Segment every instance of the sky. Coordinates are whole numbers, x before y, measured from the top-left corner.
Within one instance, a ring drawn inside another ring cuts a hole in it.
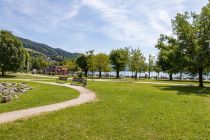
[[[173,19],[178,12],[182,13],[186,11],[191,11],[200,12],[201,8],[207,4],[208,0],[0,0],[0,29],[5,29],[11,31],[16,35],[25,38],[38,42],[43,43],[55,48],[61,48],[70,52],[76,52],[83,53],[88,50],[94,49],[96,53],[108,53],[113,49],[125,47],[130,47],[134,49],[139,47],[145,56],[146,58],[150,54],[155,55],[157,52],[155,45],[161,33],[169,35],[172,35],[171,26],[171,19]]]

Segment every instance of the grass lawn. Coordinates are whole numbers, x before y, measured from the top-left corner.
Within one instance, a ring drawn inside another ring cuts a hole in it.
[[[123,79],[109,79],[113,81],[126,82],[153,82],[166,83],[181,84],[187,84],[198,85],[198,81],[194,80],[195,81],[191,80],[180,80],[182,81],[178,80],[165,80],[159,79],[161,80],[149,79],[138,79],[136,80],[132,78],[127,78]],[[204,85],[209,86],[210,86],[210,81],[204,81]]]
[[[28,84],[29,86],[33,87],[33,89],[24,94],[20,95],[18,100],[14,100],[10,102],[6,103],[0,103],[0,113],[5,112],[21,109],[38,106],[55,103],[60,102],[67,100],[69,100],[75,98],[79,96],[79,93],[76,91],[67,87],[56,86],[52,85],[44,84],[29,82],[21,81]],[[20,81],[9,81],[12,82],[22,82]],[[0,82],[3,82],[1,79]]]
[[[119,140],[126,139],[134,140],[145,139],[181,139],[185,140],[189,139],[202,140],[206,140],[210,139],[210,108],[208,102],[210,99],[210,88],[186,87],[170,86],[146,84],[122,83],[101,82],[89,82],[88,88],[96,92],[98,101],[71,108],[63,109],[63,110],[45,114],[25,120],[20,120],[12,123],[0,125],[0,140],[17,139],[28,139],[32,140],[43,139],[43,140],[50,139],[80,139],[98,139],[102,140],[113,139]]]
[[[48,77],[40,77],[34,76],[30,74],[21,74],[11,73],[9,74],[8,74],[5,76],[0,75],[0,79],[40,79],[38,80],[43,79],[51,79],[54,77],[51,78],[47,76]]]

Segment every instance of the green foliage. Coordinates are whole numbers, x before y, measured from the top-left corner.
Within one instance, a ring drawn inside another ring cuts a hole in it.
[[[97,68],[96,63],[97,65],[96,60],[96,58],[94,54],[94,50],[89,50],[91,51],[86,52],[87,60],[87,64],[90,72],[91,70],[92,74],[92,81],[93,79],[94,70],[95,72]]]
[[[125,70],[126,67],[128,63],[129,55],[129,49],[127,48],[123,48],[125,49],[119,48],[121,49],[112,50],[109,56],[112,66],[113,64],[113,69],[117,72],[116,77],[117,78],[119,78],[119,72],[123,70]]]
[[[77,77],[82,78],[83,75],[82,72],[78,72],[77,75]]]
[[[94,54],[94,50],[89,50],[91,51],[86,52],[87,60],[87,64],[90,71],[93,72],[97,69],[96,66],[96,58]]]
[[[176,36],[177,36],[178,40],[181,40],[183,44],[183,51],[188,60],[188,65],[187,70],[193,74],[195,73],[199,73],[199,86],[203,87],[203,73],[206,68],[210,66],[210,51],[209,44],[205,41],[210,40],[210,1],[202,10],[200,14],[191,13],[191,14],[187,13],[187,12],[183,14],[177,14],[177,15],[173,21],[172,19],[173,31]]]
[[[89,68],[88,67],[87,56],[83,54],[81,54],[76,60],[77,65],[82,69],[83,72],[84,70],[86,77],[87,75],[87,73]]]
[[[2,73],[3,76],[5,73],[5,71],[14,71],[14,72],[18,70],[21,66],[25,64],[26,56],[26,52],[22,46],[21,40],[20,42],[11,32],[3,30],[1,30],[0,33],[0,65]]]
[[[187,59],[185,55],[183,53],[183,47],[181,43],[176,39],[175,38],[164,35],[161,35],[156,46],[156,49],[157,47],[159,51],[157,65],[164,71],[170,73],[168,74],[176,73],[182,71],[183,71],[183,67],[187,64]]]
[[[99,77],[101,77],[101,73],[102,71],[105,72],[110,71],[110,65],[109,56],[103,53],[100,53],[96,55],[95,58],[96,63],[96,67],[99,72]]]
[[[135,79],[137,79],[137,73],[140,72],[144,71],[145,69],[145,65],[146,67],[145,62],[145,58],[141,52],[139,48],[137,49],[132,49],[129,57],[129,65],[128,65],[130,70],[133,72],[135,72]]]
[[[35,58],[31,60],[32,65],[32,69],[43,70],[43,69],[48,67],[49,66],[49,62],[48,62],[42,57],[37,57],[39,58]]]
[[[148,63],[148,67],[147,67],[149,74],[149,79],[150,77],[150,71],[151,73],[154,69],[154,65],[155,57],[150,54],[149,56]]]
[[[72,71],[72,72],[77,70],[77,64],[75,59],[65,59],[62,64],[63,65],[70,71]]]
[[[158,74],[157,79],[159,79],[159,74],[162,70],[160,64],[159,66],[158,61],[159,60],[155,61],[154,65],[153,70]]]

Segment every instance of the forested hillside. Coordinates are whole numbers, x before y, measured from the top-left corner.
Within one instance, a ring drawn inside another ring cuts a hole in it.
[[[29,49],[30,51],[30,52],[36,52],[36,53],[44,55],[50,57],[55,60],[57,60],[65,58],[71,58],[76,57],[80,54],[78,53],[71,53],[67,51],[63,50],[59,48],[53,48],[45,44],[39,43],[26,39],[18,37],[22,42],[24,47]],[[35,51],[32,51],[30,50],[34,50]]]

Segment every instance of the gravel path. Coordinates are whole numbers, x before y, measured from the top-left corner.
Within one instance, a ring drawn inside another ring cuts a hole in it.
[[[49,82],[36,81],[36,82],[46,84],[56,85],[68,87],[77,90],[79,93],[80,91],[80,96],[78,98],[67,101],[66,101],[59,103],[52,104],[38,107],[31,108],[20,110],[4,113],[0,114],[0,124],[3,123],[14,121],[18,119],[27,118],[32,116],[36,116],[42,113],[46,112],[50,112],[65,108],[74,106],[89,102],[90,102],[96,99],[96,97],[95,93],[83,87],[78,86],[74,86],[66,84],[61,84]]]

